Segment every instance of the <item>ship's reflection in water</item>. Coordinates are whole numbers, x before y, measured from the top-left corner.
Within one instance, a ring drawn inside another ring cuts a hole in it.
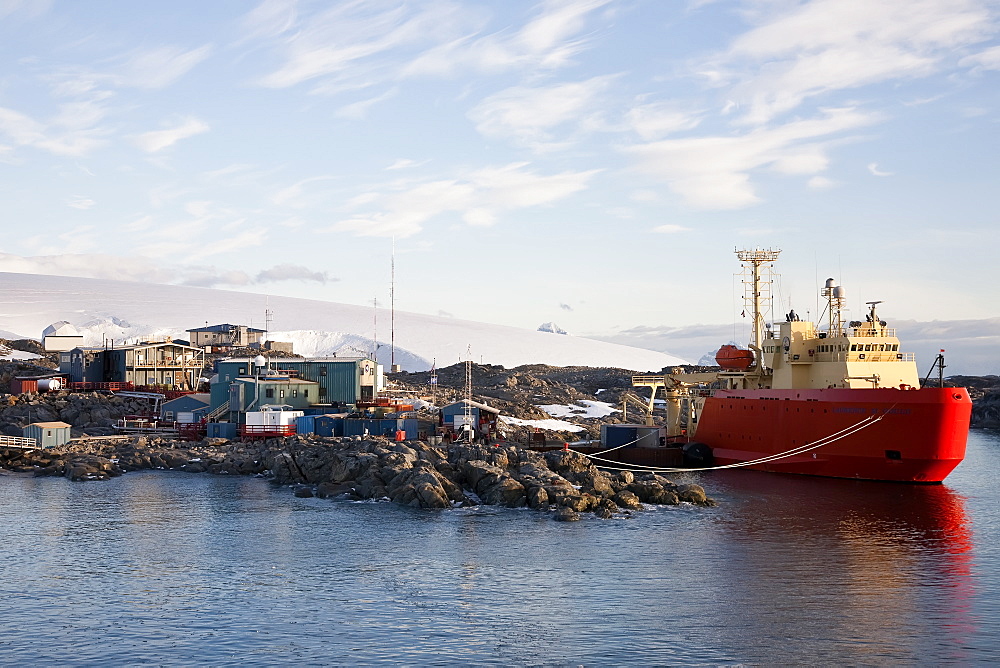
[[[938,660],[963,662],[972,659],[966,640],[978,633],[977,615],[972,605],[977,595],[973,567],[973,535],[964,497],[944,485],[921,486],[801,477],[751,472],[720,472],[705,480],[705,485],[726,498],[727,509],[718,516],[717,548],[727,554],[710,562],[719,569],[710,575],[730,601],[719,609],[730,619],[720,621],[720,634],[739,633],[721,644],[731,646],[744,641],[750,660],[766,660],[770,656],[797,656],[804,661],[870,663],[905,660],[920,661],[934,655]]]

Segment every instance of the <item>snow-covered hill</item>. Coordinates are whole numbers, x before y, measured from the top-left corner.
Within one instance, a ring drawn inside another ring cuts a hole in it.
[[[378,360],[388,366],[392,353],[390,342],[390,313],[384,309],[374,309],[337,303],[209,289],[129,282],[0,272],[0,329],[11,335],[5,338],[39,338],[44,327],[63,319],[78,327],[88,345],[100,345],[107,337],[117,342],[164,337],[187,339],[186,329],[224,323],[243,324],[265,329],[265,310],[271,310],[270,340],[294,342],[295,352],[305,355],[354,355],[371,353],[376,325],[378,332]],[[511,367],[531,363],[617,367],[638,371],[655,371],[685,362],[670,354],[588,339],[460,320],[395,311],[394,361],[408,371],[426,371],[435,361],[439,368],[467,359]]]

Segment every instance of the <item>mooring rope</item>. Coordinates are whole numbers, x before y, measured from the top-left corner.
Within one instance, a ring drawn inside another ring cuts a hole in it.
[[[597,467],[612,470],[640,470],[654,473],[661,472],[666,473],[708,471],[751,466],[778,460],[794,456],[820,448],[852,435],[875,424],[883,419],[885,414],[875,416],[869,416],[857,423],[827,436],[787,451],[749,461],[711,467],[695,468],[661,468],[643,465],[636,465],[629,467],[616,467],[598,463]],[[595,455],[590,455],[572,450],[590,459],[618,464],[624,463]],[[599,454],[605,454],[622,446],[603,451]]]

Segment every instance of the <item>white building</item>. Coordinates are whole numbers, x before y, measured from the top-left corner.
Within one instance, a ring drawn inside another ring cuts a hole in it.
[[[48,326],[42,333],[42,342],[44,350],[49,351],[68,351],[83,346],[84,338],[72,324],[67,321],[59,321]]]

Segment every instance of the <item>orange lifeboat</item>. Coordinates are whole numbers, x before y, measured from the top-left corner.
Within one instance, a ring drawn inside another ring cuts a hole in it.
[[[719,366],[726,370],[745,371],[754,363],[754,355],[752,351],[738,348],[737,346],[727,344],[722,346],[717,353],[715,359]]]

